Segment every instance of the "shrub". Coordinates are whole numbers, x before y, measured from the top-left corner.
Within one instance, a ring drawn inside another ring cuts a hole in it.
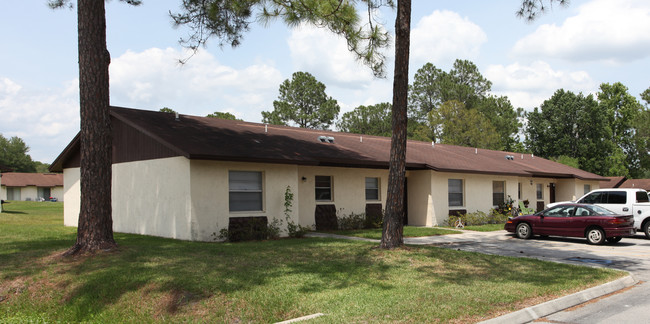
[[[291,219],[290,215],[292,211],[293,201],[294,196],[289,185],[285,191],[284,204],[285,208],[284,212],[285,218],[287,222],[287,232],[289,237],[295,238],[299,238],[304,237],[306,233],[308,233],[311,229],[310,227],[306,227],[299,224],[295,224]]]
[[[337,214],[338,226],[340,230],[350,230],[361,229],[365,228],[366,224],[366,217],[365,213],[361,213],[357,214],[355,213],[351,213],[348,215],[343,214],[341,209]]]
[[[282,222],[280,219],[274,218],[273,221],[267,224],[266,233],[266,237],[269,239],[276,239],[280,237]]]
[[[370,213],[366,213],[365,218],[365,222],[364,227],[368,229],[375,228],[381,228],[383,224],[384,210],[379,211],[381,212]]]
[[[489,214],[481,211],[478,211],[459,216],[453,215],[449,215],[446,226],[454,226],[455,222],[460,218],[462,222],[465,226],[470,226],[490,224],[504,224],[507,220],[509,216],[500,213],[498,209],[492,209]]]

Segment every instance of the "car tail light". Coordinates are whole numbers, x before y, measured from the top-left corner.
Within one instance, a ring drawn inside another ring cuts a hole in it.
[[[626,217],[616,217],[609,220],[608,223],[611,224],[617,225],[630,223],[632,221],[632,217],[628,216],[624,216]]]

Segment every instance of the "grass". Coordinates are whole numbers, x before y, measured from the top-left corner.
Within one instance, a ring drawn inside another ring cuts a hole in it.
[[[487,224],[483,225],[477,225],[465,226],[464,229],[467,230],[477,231],[486,232],[493,231],[504,230],[504,224]]]
[[[441,228],[422,227],[410,226],[404,226],[403,231],[403,237],[413,237],[432,236],[452,234],[459,234],[462,232],[454,230]],[[331,232],[339,235],[352,236],[373,239],[381,239],[382,235],[382,228],[372,229],[348,230],[340,230]]]
[[[423,322],[474,322],[525,307],[621,277],[623,273],[605,269],[558,264],[523,258],[501,257],[434,247],[407,247],[389,251],[378,249],[376,243],[315,238],[236,243],[203,243],[115,233],[120,251],[73,258],[61,258],[60,254],[75,242],[75,229],[62,226],[61,203],[11,202],[0,218],[0,322],[38,322],[137,323],[166,322],[204,322],[209,323],[274,322],[316,313],[328,314],[309,323],[378,322],[418,323]]]

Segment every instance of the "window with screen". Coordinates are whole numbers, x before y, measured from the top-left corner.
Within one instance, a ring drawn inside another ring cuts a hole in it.
[[[372,177],[369,177],[365,178],[365,199],[368,200],[380,200],[379,191],[379,178]]]
[[[463,196],[463,179],[448,179],[448,203],[450,207],[456,207],[464,205]]]
[[[505,202],[505,181],[493,181],[493,206],[497,206]]]
[[[229,211],[262,211],[263,209],[262,172],[248,171],[229,171]]]
[[[315,197],[316,201],[332,201],[332,176],[315,176]]]

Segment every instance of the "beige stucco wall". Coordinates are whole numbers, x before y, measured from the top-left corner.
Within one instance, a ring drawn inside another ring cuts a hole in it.
[[[191,240],[190,232],[189,187],[189,161],[184,158],[172,158],[115,164],[112,168],[112,189],[113,229],[117,232],[143,234]],[[64,225],[69,226],[77,226],[80,207],[80,168],[69,168],[64,170]]]
[[[382,203],[382,209],[386,207],[386,201],[388,178],[388,170],[374,169],[350,168],[320,167],[299,166],[297,179],[300,180],[298,184],[300,200],[300,206],[299,210],[300,224],[304,226],[311,226],[315,224],[314,212],[317,204],[334,204],[337,210],[344,215],[348,215],[351,213],[365,213],[365,207],[367,203]],[[333,200],[328,202],[315,200],[315,176],[332,176],[332,182]],[[366,201],[365,196],[365,177],[373,177],[380,178],[379,182],[380,200]],[[304,176],[305,180],[301,180]]]
[[[231,217],[266,216],[270,223],[276,218],[282,221],[282,229],[286,235],[286,221],[284,213],[284,199],[287,186],[290,186],[294,196],[292,212],[290,216],[294,223],[298,223],[297,213],[300,207],[300,195],[298,189],[298,183],[297,166],[293,165],[206,161],[192,160],[191,168],[192,222],[192,240],[212,241],[222,228],[227,228]],[[263,192],[263,211],[230,212],[228,204],[229,196],[228,175],[230,171],[253,171],[262,172]]]
[[[585,185],[591,185],[590,191],[591,190],[599,189],[599,181],[591,181],[576,179],[559,179],[557,187],[561,188],[556,191],[556,201],[574,201],[586,194],[584,188]]]
[[[408,222],[410,225],[427,226],[433,226],[435,222],[433,221],[436,217],[433,198],[437,194],[431,191],[433,178],[432,176],[432,172],[428,170],[421,170],[419,171],[409,171],[406,173],[407,181],[407,188],[408,196],[407,200],[408,206]],[[445,196],[447,191],[445,187]]]
[[[50,187],[52,197],[57,198],[57,200],[61,202],[65,201],[64,196],[64,190],[63,186],[59,186],[51,188]]]
[[[80,210],[80,168],[76,168],[68,168],[63,171],[64,184],[63,189],[63,197],[65,201],[64,206],[64,226],[78,226],[78,217]]]
[[[432,220],[432,225],[443,225],[448,218],[449,209],[460,209],[465,210],[469,213],[478,211],[489,212],[489,210],[495,207],[492,203],[493,181],[505,181],[505,198],[510,197],[516,200],[518,195],[518,177],[512,176],[488,175],[477,174],[457,173],[439,172],[431,171],[433,180],[432,185],[434,212],[435,216]],[[463,188],[464,198],[463,206],[455,206],[450,208],[448,204],[448,179],[463,179]]]
[[[188,240],[192,240],[191,230],[190,166],[188,158],[180,157],[113,164],[112,191],[113,229],[118,232],[153,235]]]
[[[439,172],[424,170],[425,171],[407,171],[408,185],[408,199],[409,225],[436,226],[445,224],[450,210],[458,209],[473,212],[479,211],[488,212],[495,207],[492,203],[492,181],[505,181],[505,197],[510,196],[515,202],[516,207],[520,201],[529,200],[529,207],[536,208],[538,199],[536,193],[537,183],[542,184],[543,199],[539,200],[545,204],[550,203],[550,183],[556,183],[556,201],[567,200],[576,194],[579,198],[584,190],[584,184],[592,185],[592,190],[598,188],[598,181],[587,181],[575,179],[558,179],[476,174]],[[448,179],[463,179],[464,206],[448,207]],[[519,184],[521,184],[521,196],[519,192]]]

